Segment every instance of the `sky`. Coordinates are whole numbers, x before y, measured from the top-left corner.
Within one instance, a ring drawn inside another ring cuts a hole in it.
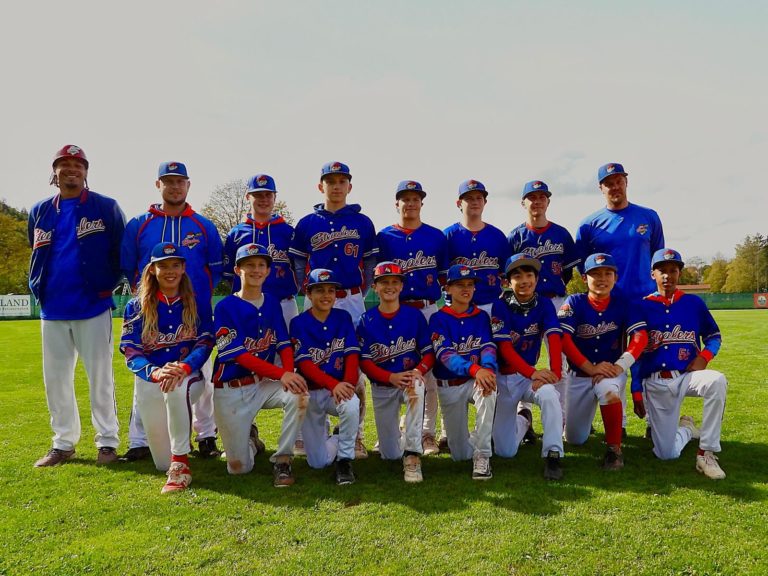
[[[761,178],[768,154],[767,3],[738,1],[554,2],[491,1],[283,2],[230,1],[14,2],[0,21],[0,135],[0,197],[13,206],[26,208],[57,191],[48,186],[52,156],[63,144],[79,144],[90,157],[89,188],[115,198],[129,219],[160,199],[154,184],[160,161],[186,162],[191,177],[190,204],[200,210],[215,186],[263,172],[275,177],[279,195],[298,218],[323,199],[316,187],[323,163],[340,160],[351,167],[353,189],[348,201],[361,204],[378,229],[395,222],[394,193],[399,180],[418,179],[427,191],[422,220],[441,228],[460,219],[455,203],[459,183],[470,178],[482,181],[490,191],[484,219],[507,233],[525,218],[519,195],[526,180],[543,179],[553,193],[548,217],[574,233],[582,219],[605,205],[596,180],[599,165],[619,161],[629,173],[629,201],[655,209],[662,219],[667,245],[689,257],[731,256],[746,234],[766,233],[766,187]]]

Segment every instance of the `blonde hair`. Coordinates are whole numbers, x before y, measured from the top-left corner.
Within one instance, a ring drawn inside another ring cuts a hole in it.
[[[159,283],[153,271],[154,263],[148,263],[144,268],[138,289],[137,298],[143,319],[142,336],[142,343],[149,346],[156,344],[159,332],[158,325],[158,300]],[[195,338],[197,333],[197,307],[191,282],[185,271],[182,277],[179,287],[179,295],[182,301],[183,308],[181,337],[185,339]]]

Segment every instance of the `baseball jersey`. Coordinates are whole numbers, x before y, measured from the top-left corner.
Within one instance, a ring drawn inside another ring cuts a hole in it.
[[[419,310],[402,305],[392,317],[387,317],[382,314],[378,307],[372,308],[362,315],[357,331],[361,352],[361,360],[370,360],[385,370],[396,373],[414,369],[419,365],[423,356],[432,351],[431,339],[426,320]]]
[[[544,228],[534,228],[524,223],[512,230],[508,237],[510,254],[523,253],[532,258],[538,259],[541,264],[537,285],[536,292],[550,298],[556,296],[561,297],[566,295],[566,286],[572,276],[572,269],[580,260],[572,237],[568,230],[550,221]]]
[[[128,368],[143,380],[152,381],[150,376],[153,370],[160,368],[169,362],[180,361],[186,363],[192,371],[199,371],[207,361],[213,349],[213,337],[210,315],[203,315],[198,318],[196,334],[184,334],[183,329],[183,303],[181,297],[167,298],[162,296],[157,303],[158,333],[155,343],[146,343],[141,340],[144,320],[139,300],[135,298],[129,301],[124,311],[124,319],[120,344],[120,351],[124,354]]]
[[[538,297],[535,305],[529,310],[523,313],[513,312],[505,300],[501,299],[495,301],[492,308],[491,323],[494,342],[498,345],[505,341],[509,341],[523,360],[530,366],[535,367],[538,362],[543,338],[547,337],[551,334],[561,334],[562,332],[555,308],[550,299]],[[507,365],[501,358],[500,365],[500,374],[512,374],[516,371]]]
[[[183,212],[177,216],[171,216],[162,211],[161,205],[151,205],[147,212],[130,220],[127,224],[121,250],[121,266],[126,277],[132,286],[136,286],[145,267],[149,261],[152,248],[160,242],[171,242],[177,244],[186,260],[186,272],[192,283],[198,305],[209,308],[214,287],[220,281],[223,267],[222,243],[214,224],[203,216],[197,213],[187,204]]]
[[[396,225],[386,227],[377,234],[378,258],[380,262],[391,261],[399,265],[404,273],[404,288],[400,296],[401,300],[423,300],[438,301],[441,296],[441,287],[438,281],[439,275],[445,273],[448,268],[446,256],[446,237],[439,229],[423,223],[417,229],[406,229]]]
[[[223,274],[224,278],[232,283],[232,293],[239,291],[241,286],[239,276],[234,274],[235,258],[237,249],[244,245],[254,243],[266,247],[272,259],[271,271],[264,283],[262,289],[265,294],[270,294],[281,300],[294,296],[298,293],[298,286],[289,255],[290,244],[293,237],[293,227],[279,215],[273,215],[268,222],[260,223],[253,220],[248,213],[244,222],[239,223],[228,233],[224,245],[224,267]]]
[[[250,375],[250,371],[236,361],[236,358],[246,352],[273,365],[277,353],[291,344],[279,301],[272,295],[264,294],[264,299],[260,307],[235,295],[226,296],[215,307],[215,334],[218,353],[214,366],[213,382],[225,382]]]
[[[478,276],[473,302],[478,305],[488,304],[499,298],[502,290],[501,281],[504,266],[509,255],[509,246],[506,238],[501,230],[487,223],[481,231],[473,232],[464,227],[461,223],[455,223],[443,231],[447,239],[447,253],[448,267],[458,264],[470,266],[475,270]]]
[[[641,309],[648,327],[648,345],[640,360],[640,374],[643,379],[658,370],[684,371],[690,362],[700,354],[710,361],[719,351],[721,344],[721,336],[719,328],[712,315],[700,297],[677,290],[670,301],[657,292],[648,296],[641,301]]]
[[[309,360],[326,374],[339,381],[343,381],[345,362],[345,358],[352,354],[359,355],[360,349],[351,316],[347,311],[333,308],[324,322],[315,318],[310,309],[300,314],[291,320],[289,333],[294,345],[294,357],[297,365],[304,360]],[[310,388],[315,389],[321,387],[308,379]]]
[[[498,368],[496,356],[496,348],[493,342],[489,317],[485,312],[472,304],[465,313],[457,313],[448,306],[444,306],[429,319],[429,329],[436,360],[433,370],[434,378],[447,380],[465,377],[473,377],[479,367],[497,372]]]
[[[584,219],[578,229],[575,241],[578,253],[582,263],[589,255],[599,252],[611,254],[615,260],[618,268],[618,276],[617,287],[631,300],[639,299],[655,290],[656,286],[650,275],[652,254],[665,246],[661,222],[658,215],[654,210],[630,203],[625,209],[613,211],[605,207]]]
[[[587,294],[574,294],[567,297],[557,314],[564,334],[570,334],[577,349],[592,363],[606,362],[613,363],[622,355],[627,345],[627,336],[646,328],[639,306],[630,306],[626,298],[612,293],[606,309],[602,311],[597,310],[590,302]],[[580,374],[580,369],[569,360],[570,369]]]
[[[297,223],[290,249],[291,254],[307,262],[307,270],[326,268],[332,270],[343,289],[358,288],[365,285],[363,260],[375,256],[377,252],[375,228],[371,220],[360,212],[360,206],[356,204],[348,204],[334,212],[327,211],[322,203],[314,206],[314,212],[304,217]],[[299,274],[303,279],[307,274]]]

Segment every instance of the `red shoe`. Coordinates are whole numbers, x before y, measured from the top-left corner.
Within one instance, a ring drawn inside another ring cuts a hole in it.
[[[163,494],[172,492],[185,490],[191,483],[192,479],[191,472],[188,466],[181,462],[172,462],[167,474],[168,479],[161,491]]]

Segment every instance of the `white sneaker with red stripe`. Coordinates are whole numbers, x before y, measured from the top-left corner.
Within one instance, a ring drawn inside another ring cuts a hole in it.
[[[163,494],[187,489],[192,480],[191,472],[188,466],[181,462],[172,462],[167,474],[167,481],[161,491]]]

